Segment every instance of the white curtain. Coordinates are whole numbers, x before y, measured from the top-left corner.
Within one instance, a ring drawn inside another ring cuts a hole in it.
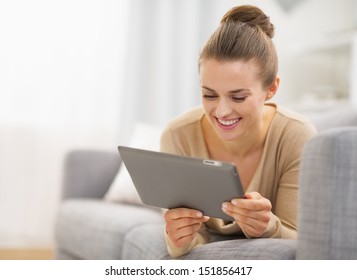
[[[21,0],[7,1],[0,1],[0,247],[35,246],[51,246],[53,239],[53,226],[61,191],[63,158],[70,149],[101,149],[114,150],[120,136],[119,129],[121,116],[119,106],[122,90],[122,86],[126,30],[128,1],[68,0],[57,1],[37,0],[31,1]]]

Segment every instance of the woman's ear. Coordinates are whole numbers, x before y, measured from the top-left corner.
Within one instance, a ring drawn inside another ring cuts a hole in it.
[[[280,83],[280,78],[278,77],[276,77],[272,83],[268,88],[268,92],[267,93],[266,100],[265,98],[266,101],[271,99],[272,98],[273,98],[277,91],[279,87]]]

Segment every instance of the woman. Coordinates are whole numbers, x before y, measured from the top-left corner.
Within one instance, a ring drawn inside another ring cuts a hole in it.
[[[187,253],[194,247],[210,242],[210,233],[226,235],[243,235],[248,238],[296,238],[297,234],[296,216],[297,206],[298,180],[301,154],[304,143],[316,133],[314,127],[302,117],[269,101],[277,92],[280,80],[277,75],[278,63],[276,51],[272,41],[274,28],[269,19],[259,8],[252,6],[237,6],[224,15],[218,28],[211,36],[200,54],[199,66],[202,95],[202,106],[174,119],[165,130],[161,139],[161,151],[176,154],[232,162],[236,165],[245,193],[245,198],[234,198],[229,202],[222,203],[222,211],[234,218],[234,222],[229,222],[219,219],[207,217],[197,210],[182,208],[168,210],[164,216],[166,224],[166,240],[169,253],[173,257],[178,257]]]

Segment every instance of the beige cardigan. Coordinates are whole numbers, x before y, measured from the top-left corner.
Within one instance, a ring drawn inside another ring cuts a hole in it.
[[[271,201],[273,208],[273,213],[268,228],[262,237],[270,237],[295,239],[297,235],[297,209],[298,181],[300,166],[300,159],[304,143],[316,133],[314,126],[300,115],[270,102],[269,106],[276,106],[276,112],[269,128],[261,160],[248,187],[247,192],[257,191],[263,196]],[[161,152],[204,158],[209,158],[206,144],[204,138],[201,123],[204,113],[202,107],[198,107],[172,120],[165,129],[161,137]],[[169,254],[173,257],[178,257],[187,253],[193,248],[210,241],[209,232],[227,235],[243,233],[236,223],[227,223],[222,219],[211,218],[208,222],[204,223],[195,239],[189,245],[179,248],[174,246],[166,235],[166,241]],[[244,236],[250,238],[249,234]]]

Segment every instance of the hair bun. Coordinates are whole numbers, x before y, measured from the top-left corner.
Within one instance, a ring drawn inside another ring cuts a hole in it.
[[[245,23],[253,27],[259,27],[264,32],[272,39],[274,35],[274,25],[270,21],[269,17],[260,9],[257,7],[249,5],[239,6],[235,7],[230,10],[222,17],[221,22],[222,23],[234,22],[238,22]]]

